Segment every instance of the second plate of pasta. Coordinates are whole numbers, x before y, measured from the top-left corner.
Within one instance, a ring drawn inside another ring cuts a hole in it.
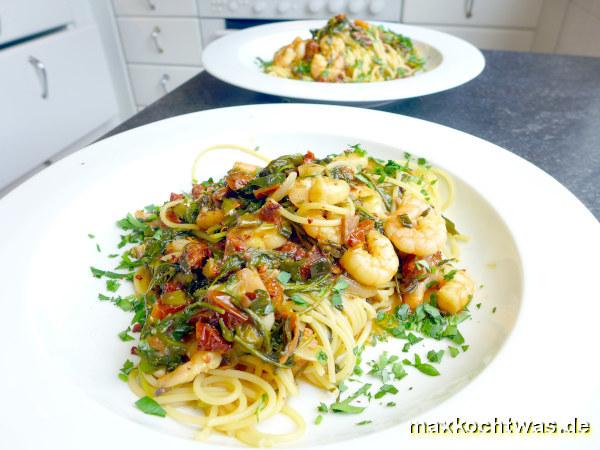
[[[339,15],[325,21],[292,21],[253,27],[232,34],[211,43],[203,53],[203,65],[209,73],[228,83],[259,92],[291,98],[347,104],[381,103],[435,93],[461,85],[476,77],[484,68],[485,62],[482,53],[471,44],[448,34],[420,27],[394,23],[368,22]]]

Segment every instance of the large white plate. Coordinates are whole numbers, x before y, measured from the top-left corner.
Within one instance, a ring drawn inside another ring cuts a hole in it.
[[[413,39],[414,43],[426,60],[425,69],[414,76],[391,81],[364,83],[325,83],[285,79],[264,74],[256,62],[257,57],[270,61],[275,51],[291,42],[295,37],[310,38],[310,29],[323,27],[325,21],[292,21],[253,27],[230,34],[211,43],[202,53],[203,65],[210,74],[230,84],[259,92],[291,98],[343,103],[369,103],[384,102],[426,95],[446,90],[463,84],[476,77],[483,69],[485,64],[484,57],[478,49],[463,40],[448,34],[424,28],[394,23],[375,22]]]
[[[458,417],[468,421],[507,420],[569,421],[576,417],[597,426],[600,420],[600,380],[596,346],[600,299],[595,285],[600,239],[600,225],[575,197],[545,173],[505,150],[461,132],[412,118],[353,108],[309,105],[264,105],[221,109],[185,115],[141,127],[94,144],[48,168],[0,201],[0,274],[0,300],[2,308],[0,375],[3,387],[0,429],[4,448],[104,449],[108,448],[195,449],[207,445],[191,441],[191,431],[168,420],[143,415],[133,407],[134,397],[115,374],[128,353],[128,346],[117,339],[115,334],[126,327],[129,318],[111,305],[98,302],[96,295],[104,283],[91,277],[88,266],[112,267],[115,261],[107,258],[119,236],[114,220],[143,205],[164,200],[170,192],[189,188],[190,166],[199,149],[219,142],[257,146],[269,156],[310,149],[321,155],[342,150],[347,144],[361,143],[376,156],[393,159],[405,150],[424,156],[457,178],[457,202],[448,213],[472,240],[463,248],[464,264],[484,287],[479,289],[473,303],[482,303],[480,310],[472,306],[473,320],[464,323],[464,333],[471,348],[455,359],[444,357],[440,377],[432,378],[413,372],[398,384],[397,408],[385,408],[376,402],[361,416],[327,416],[320,426],[313,425],[316,404],[328,396],[303,384],[300,396],[291,400],[310,424],[307,435],[296,446],[322,445],[347,449],[406,447],[480,448],[480,439],[418,438],[410,434],[410,421],[450,421]],[[591,437],[565,438],[512,438],[485,439],[486,448],[500,447],[508,439],[513,446],[549,448],[559,446],[590,448],[599,443],[597,432]],[[201,166],[206,176],[219,176],[240,154],[216,153]],[[402,341],[389,341],[387,349],[400,356]],[[415,348],[422,355],[434,345],[428,342]],[[211,443],[238,444],[217,435]],[[370,426],[353,425],[364,418],[374,420]],[[377,347],[366,356],[369,360],[386,347]]]

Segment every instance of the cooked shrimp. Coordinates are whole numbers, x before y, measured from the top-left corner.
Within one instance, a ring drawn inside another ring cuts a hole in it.
[[[199,212],[196,219],[196,223],[201,230],[205,230],[209,228],[222,222],[225,215],[223,210],[219,209],[213,210],[203,207]]]
[[[342,236],[341,225],[337,226],[327,226],[305,225],[301,225],[308,235],[316,239],[320,242],[327,242],[337,244],[342,244]],[[339,218],[339,215],[325,211],[315,210],[310,210],[304,215],[308,218],[325,219],[332,219]]]
[[[162,376],[157,379],[157,385],[161,388],[167,388],[193,381],[198,374],[203,373],[216,368],[220,365],[222,359],[220,354],[215,352],[198,351],[193,355],[189,361],[179,366],[173,371]]]
[[[398,250],[404,253],[420,256],[431,255],[443,249],[447,237],[444,219],[435,209],[422,200],[410,193],[405,193],[396,211],[384,224],[385,233],[392,241]]]
[[[311,75],[314,79],[318,79],[321,75],[327,68],[327,60],[322,54],[318,53],[314,55],[312,60],[310,69]]]
[[[352,197],[360,202],[364,208],[369,214],[382,219],[386,219],[388,216],[387,210],[381,197],[375,190],[363,185],[358,185],[352,187]]]
[[[425,296],[426,286],[426,282],[418,282],[414,288],[410,291],[402,294],[402,302],[408,305],[412,309],[410,310],[415,310],[418,306],[422,304]]]
[[[358,282],[368,286],[379,286],[391,280],[398,270],[399,265],[399,261],[392,244],[389,239],[382,234],[375,230],[371,230],[367,236],[366,249],[361,246],[348,249],[340,259],[340,263],[345,270]]]
[[[348,199],[350,192],[350,186],[346,181],[327,177],[316,177],[309,191],[309,200],[313,202],[327,203],[328,204],[335,205],[343,202]]]
[[[323,203],[334,205],[341,203],[347,200],[350,193],[350,186],[346,181],[323,176],[316,177],[297,179],[288,193],[288,197],[295,206],[299,206],[307,201]]]
[[[275,226],[270,224],[262,224],[255,227],[239,227],[232,229],[229,233],[229,237],[235,237],[240,239],[246,246],[251,248],[272,250],[282,246],[288,241],[285,237],[281,235]]]
[[[358,152],[348,151],[334,158],[328,167],[345,166],[351,169],[355,173],[368,166],[369,162],[367,155],[361,156]]]
[[[451,314],[455,314],[461,311],[469,302],[474,294],[475,286],[473,281],[464,270],[461,270],[456,272],[451,280],[445,282],[439,290],[437,294],[437,300],[439,308]]]
[[[266,288],[262,280],[257,272],[249,268],[245,268],[240,270],[236,273],[237,283],[235,285],[238,297],[241,297],[241,295],[254,292],[259,289],[266,291]]]
[[[291,202],[297,207],[306,202],[309,201],[309,192],[313,182],[313,178],[302,178],[296,180],[293,185],[288,192],[288,197]]]

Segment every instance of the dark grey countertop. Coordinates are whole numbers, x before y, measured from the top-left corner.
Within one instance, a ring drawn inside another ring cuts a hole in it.
[[[448,91],[393,103],[375,109],[421,118],[452,127],[485,139],[518,154],[553,176],[575,194],[592,212],[596,218],[600,218],[600,58],[511,52],[485,51],[486,67],[480,76],[466,84]],[[158,120],[191,112],[227,106],[264,103],[280,103],[288,100],[242,89],[226,84],[203,72],[134,116],[110,132],[105,137]]]

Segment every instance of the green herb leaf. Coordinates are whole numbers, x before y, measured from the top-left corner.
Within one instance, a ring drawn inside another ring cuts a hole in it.
[[[120,285],[120,284],[117,280],[113,279],[110,279],[106,281],[106,286],[107,290],[111,292],[115,292],[119,289]]]
[[[124,330],[118,334],[118,338],[119,337],[121,341],[125,342],[134,340],[134,337],[133,337],[127,333],[130,331],[130,327],[129,327],[125,330]]]
[[[320,413],[315,419],[314,423],[316,424],[314,425],[318,425],[322,422],[323,418],[323,417]]]
[[[436,363],[440,363],[442,360],[444,354],[444,350],[434,351],[435,350],[430,350],[427,354],[427,359],[431,362]]]
[[[134,363],[128,359],[124,362],[124,363],[118,375],[118,376],[122,381],[126,382],[128,381],[128,377],[131,371],[132,371],[134,367]]]
[[[423,363],[419,364],[416,364],[414,367],[424,374],[431,376],[436,376],[440,375],[439,371],[436,368],[429,364]]]
[[[317,360],[322,364],[326,364],[326,363],[328,359],[327,355],[323,350],[319,350],[316,355]]]
[[[459,354],[459,350],[456,347],[450,346],[448,348],[450,354],[452,358],[454,358]]]
[[[451,235],[458,235],[460,234],[456,228],[456,227],[453,221],[444,216],[442,216],[444,219],[447,232]]]
[[[366,425],[372,423],[372,420],[365,420],[361,421],[355,424],[355,425],[360,426]]]
[[[284,271],[280,271],[277,277],[278,281],[282,283],[282,284],[286,284],[290,281],[291,275],[290,273]]]
[[[396,394],[398,393],[398,389],[394,386],[389,384],[384,384],[374,396],[374,398],[378,399],[389,393],[390,394]]]
[[[147,396],[144,396],[134,403],[140,410],[146,414],[153,415],[161,417],[166,417],[166,411],[153,399]]]

